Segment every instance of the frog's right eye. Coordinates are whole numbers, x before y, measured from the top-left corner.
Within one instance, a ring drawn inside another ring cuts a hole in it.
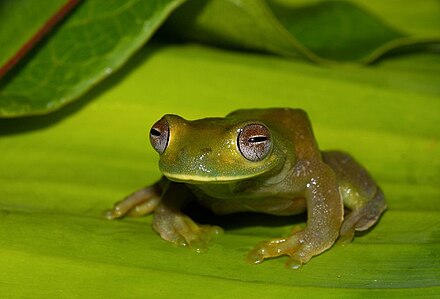
[[[169,126],[167,121],[163,118],[162,118],[153,125],[150,131],[150,141],[154,149],[160,154],[162,154],[165,150],[168,144],[169,136]]]

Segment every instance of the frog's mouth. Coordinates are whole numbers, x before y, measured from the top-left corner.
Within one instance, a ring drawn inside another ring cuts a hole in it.
[[[219,183],[217,184],[226,183],[230,183],[242,180],[249,178],[249,175],[235,176],[205,176],[185,174],[174,174],[163,172],[163,175],[172,181],[176,182],[192,184],[205,183]]]

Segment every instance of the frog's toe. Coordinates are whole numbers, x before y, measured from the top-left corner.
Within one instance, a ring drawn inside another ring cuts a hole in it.
[[[270,254],[268,253],[269,249],[269,246],[267,241],[263,241],[259,243],[248,253],[247,258],[248,262],[255,264],[258,264],[264,261],[264,259],[270,257]]]
[[[217,226],[205,225],[201,225],[198,230],[194,231],[190,233],[185,235],[185,245],[199,253],[205,252],[208,250],[208,246],[211,240],[217,236],[222,233],[223,230]]]
[[[282,255],[286,255],[293,256],[300,246],[300,242],[296,236],[292,236],[288,238],[282,238],[265,241],[259,243],[248,253],[247,260],[251,263],[257,264],[262,262],[264,259],[268,258],[277,257]]]
[[[183,237],[183,242],[179,245],[183,245],[184,247],[188,247],[194,250],[199,253],[205,252],[208,250],[208,246],[211,240],[217,236],[222,233],[223,230],[218,226],[204,225],[199,225],[195,224],[195,227],[191,225],[191,229],[189,232],[186,227],[182,229],[184,230],[179,231],[180,228],[175,232]]]
[[[115,209],[108,209],[110,210],[106,210],[103,212],[103,216],[108,220],[113,220],[122,217],[121,213],[119,212]]]
[[[342,233],[340,235],[338,239],[337,240],[337,244],[339,245],[343,245],[343,246],[351,243],[355,235],[355,230],[353,227],[352,229],[346,230]]]
[[[153,224],[154,229],[160,234],[161,238],[183,247],[188,247],[198,252],[205,252],[211,239],[222,233],[223,230],[218,226],[204,225],[199,225],[187,216],[183,215],[174,215],[171,217],[155,217]]]
[[[285,263],[285,267],[288,269],[296,270],[301,268],[304,263],[299,259],[296,257],[290,257],[288,261]]]

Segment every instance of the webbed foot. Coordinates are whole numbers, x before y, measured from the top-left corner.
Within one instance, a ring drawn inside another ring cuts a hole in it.
[[[289,256],[289,258],[285,265],[286,268],[291,269],[299,269],[304,264],[308,262],[312,257],[317,255],[324,251],[333,245],[334,241],[334,237],[328,238],[325,236],[319,236],[319,234],[314,234],[309,230],[305,229],[303,230],[295,228],[291,236],[284,238],[279,238],[261,242],[256,245],[248,254],[247,259],[250,263],[258,264],[264,261],[264,259],[285,255]]]
[[[169,241],[177,245],[191,248],[198,252],[205,252],[211,239],[224,231],[219,226],[204,225],[200,225],[196,223],[189,217],[180,213],[175,213],[158,209],[155,213],[153,223],[153,227],[160,235],[162,239]]]

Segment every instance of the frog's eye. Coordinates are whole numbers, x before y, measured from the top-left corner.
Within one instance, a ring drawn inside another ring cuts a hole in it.
[[[251,161],[260,161],[266,157],[270,153],[272,146],[272,142],[270,132],[264,125],[258,124],[251,124],[244,127],[241,131],[238,136],[238,147],[242,155],[247,159]]]
[[[167,121],[163,118],[162,118],[153,125],[150,131],[150,141],[154,149],[160,154],[162,154],[165,150],[168,144],[169,136],[169,126]]]

